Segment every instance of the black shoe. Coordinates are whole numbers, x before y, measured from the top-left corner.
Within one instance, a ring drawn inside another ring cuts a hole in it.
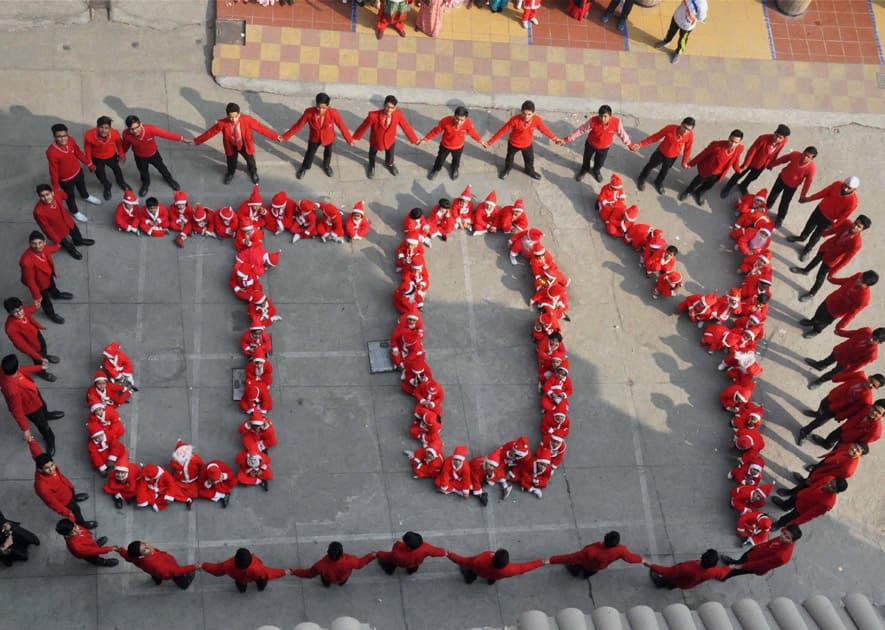
[[[799,258],[799,262],[803,262],[807,259],[809,252],[808,250],[804,250],[800,253]]]
[[[50,319],[50,320],[57,324],[64,324],[65,322],[64,318],[61,316],[55,313],[46,316]]]
[[[637,179],[637,188],[639,191],[643,191],[645,187],[645,183],[644,179],[639,178],[641,179]]]
[[[806,339],[807,339],[815,337],[820,334],[821,331],[815,330],[809,330],[811,331],[807,331],[801,336]]]
[[[802,412],[805,416],[813,418],[817,417],[817,412],[813,410],[809,409],[806,409]]]
[[[118,186],[124,191],[129,190],[133,190],[132,186],[130,186],[127,182],[123,181],[122,183],[118,181]]]
[[[296,172],[296,179],[302,179],[305,173],[305,169],[303,167]]]
[[[188,511],[192,510],[193,503],[194,503],[193,499],[189,498],[186,500],[186,504]]]
[[[428,180],[432,181],[436,176],[439,172],[439,170],[432,170],[428,173],[427,178]]]
[[[784,510],[788,509],[786,500],[782,498],[777,496],[771,497],[771,502],[778,507]]]
[[[654,46],[654,48],[660,50],[664,48],[668,43],[667,41],[661,41],[657,42]]]
[[[67,248],[66,249],[70,256],[76,260],[80,260],[84,257],[83,256],[76,248],[73,247]]]
[[[581,170],[576,174],[575,179],[575,180],[579,182],[583,180],[584,178],[588,173],[588,171]]]
[[[792,235],[785,239],[789,242],[801,242],[802,239],[797,235]]]
[[[801,326],[810,326],[814,325],[812,320],[807,318],[804,318],[798,321]]]
[[[118,497],[114,497],[114,504],[117,509],[122,509],[124,504],[124,502],[122,498]]]
[[[812,390],[816,389],[822,385],[822,381],[818,380],[815,380],[810,382],[807,386],[807,389]]]
[[[152,576],[152,579],[156,586],[157,585],[161,585],[163,581],[163,579],[155,576]]]
[[[91,246],[95,244],[95,240],[90,238],[81,238],[80,240],[75,242],[75,246]]]
[[[269,491],[269,482],[266,480],[262,480],[259,485],[262,487],[265,492]]]
[[[796,440],[797,446],[801,446],[803,442],[804,442],[808,435],[807,431],[801,430],[797,433]]]
[[[331,166],[327,167],[323,166],[322,169],[327,176],[331,178],[334,174],[334,172]]]
[[[805,302],[809,301],[814,297],[814,293],[807,293],[800,295],[799,298],[798,298],[800,302]]]
[[[697,206],[703,206],[704,202],[702,194],[697,191],[693,193],[693,197],[696,202]]]
[[[228,507],[229,502],[231,497],[231,493],[227,493],[219,502],[223,509]]]
[[[110,186],[106,186],[103,190],[103,197],[106,201],[111,199],[111,188]]]
[[[36,374],[44,380],[48,382],[55,382],[57,379],[57,377],[44,369]]]
[[[391,165],[387,165],[387,167],[389,171],[393,176],[397,176],[399,174],[399,170],[398,169],[394,164],[389,164]]]
[[[252,183],[256,185],[260,183],[260,178],[257,172],[250,175]]]
[[[572,564],[565,565],[568,572],[574,577],[580,577],[583,571],[581,566]]]
[[[448,239],[447,235],[440,235],[440,237],[439,237],[441,241],[446,242]]]
[[[677,196],[678,201],[683,201],[687,198],[688,194],[686,191],[681,191]]]
[[[118,565],[119,564],[119,560],[115,558],[103,558],[102,566],[109,567],[114,567]]]
[[[45,357],[48,362],[52,364],[57,364],[61,361],[59,357],[55,355],[49,355],[48,353]]]
[[[499,176],[500,179],[506,179],[512,169],[512,167],[510,168],[504,168],[501,172]]]
[[[796,472],[792,472],[791,475],[792,477],[797,483],[804,484],[805,480],[805,477],[800,473]],[[778,493],[781,494],[781,490],[778,490]],[[790,491],[784,490],[784,494],[785,493]]]
[[[811,441],[817,445],[826,448],[831,448],[827,440],[817,435],[812,434],[810,437]]]
[[[450,174],[450,178],[454,181],[455,180],[459,177],[459,170],[457,169],[453,169]]]
[[[87,493],[76,493],[73,498],[77,502],[83,502],[87,500],[88,500],[89,496]]]
[[[148,194],[149,190],[149,186],[147,185],[142,185],[139,190],[138,192],[138,196],[140,197],[144,197]]]
[[[658,194],[660,195],[664,195],[665,193],[665,189],[663,185],[664,184],[655,183],[655,188]]]
[[[809,272],[804,268],[797,266],[793,266],[789,267],[789,269],[792,273],[796,273],[804,275],[807,275]]]
[[[83,527],[87,529],[92,530],[96,529],[98,524],[96,521],[85,521],[82,525]]]
[[[65,417],[65,411],[49,411],[47,414],[47,418],[51,421],[61,419]]]
[[[74,297],[72,293],[64,291],[60,291],[51,297],[54,299],[63,300],[70,300]]]
[[[95,541],[98,546],[104,546],[107,541],[108,540],[106,536],[101,536]]]
[[[373,179],[375,175],[375,170],[374,166],[369,166],[366,173],[368,178]]]
[[[599,170],[594,170],[590,172],[592,173],[591,174],[596,181],[600,183],[602,182],[602,178],[601,174]]]
[[[171,178],[165,181],[167,182],[167,183],[173,191],[177,191],[176,192],[180,190],[180,185],[175,179]]]
[[[193,571],[180,577],[176,584],[181,590],[186,590],[190,585],[193,581],[195,577],[195,572]]]
[[[728,197],[730,193],[731,189],[730,187],[726,186],[720,192],[720,198],[724,199]]]
[[[791,490],[785,488],[781,488],[776,490],[776,493],[781,497],[788,497],[792,494]],[[799,473],[794,473],[795,476]]]
[[[737,559],[730,556],[724,554],[720,554],[720,560],[725,564],[732,565],[737,563],[738,561]]]
[[[527,171],[527,175],[531,178],[535,180],[541,180],[542,176],[536,171],[532,170],[533,171]]]
[[[223,179],[223,184],[227,185],[230,184],[234,177],[234,174],[230,173],[226,174]]]
[[[488,493],[486,492],[482,492],[479,498],[479,500],[482,506],[487,506],[488,502]]]

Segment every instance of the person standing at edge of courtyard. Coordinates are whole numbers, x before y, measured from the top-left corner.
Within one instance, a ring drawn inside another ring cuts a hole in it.
[[[132,188],[125,180],[120,165],[125,163],[125,153],[121,135],[117,130],[112,128],[112,119],[107,116],[102,116],[97,119],[95,128],[86,131],[84,135],[84,151],[88,162],[95,164],[95,174],[103,186],[103,195],[105,200],[111,200],[111,184],[105,169],[110,168],[114,175],[117,185],[124,191]]]
[[[76,200],[77,193],[86,202],[95,205],[100,205],[102,201],[89,193],[86,187],[84,175],[80,163],[84,164],[91,170],[95,170],[96,166],[89,161],[74,139],[70,137],[67,126],[60,122],[51,126],[54,141],[46,150],[51,183],[54,190],[63,190],[67,196],[67,208],[76,220],[85,223],[89,220],[78,208]]]
[[[621,122],[617,117],[612,116],[612,108],[608,105],[602,105],[598,110],[598,114],[592,117],[563,139],[563,144],[568,144],[584,133],[588,134],[584,149],[581,168],[574,179],[581,182],[585,175],[590,173],[597,182],[602,182],[601,170],[606,160],[608,152],[614,140],[615,135],[629,148],[632,143]],[[591,159],[594,163],[591,169]]]
[[[602,24],[607,24],[619,4],[623,4],[622,5],[617,25],[618,30],[625,34],[626,30],[626,22],[632,10],[636,0],[610,0],[608,7],[604,11],[601,17]]]
[[[296,174],[296,179],[302,179],[306,171],[311,168],[316,152],[321,145],[324,149],[322,169],[329,178],[335,175],[331,166],[331,161],[335,136],[335,126],[339,129],[349,145],[353,145],[354,141],[349,130],[344,123],[338,111],[330,106],[331,100],[327,93],[321,92],[315,96],[315,106],[306,108],[299,120],[282,135],[282,141],[287,141],[305,126],[309,125],[309,134],[308,143],[303,162]]]
[[[684,190],[678,194],[678,200],[682,201],[691,193],[699,207],[704,205],[703,195],[717,182],[725,178],[731,168],[739,172],[740,157],[743,150],[742,140],[744,133],[739,129],[734,129],[726,140],[713,141],[692,159],[689,163],[690,167],[697,166],[698,173]]]
[[[807,241],[799,256],[800,261],[804,261],[807,256],[817,243],[825,230],[843,219],[847,219],[858,208],[858,199],[856,191],[860,183],[859,177],[850,176],[841,181],[836,181],[816,193],[806,197],[800,197],[800,203],[805,203],[816,200],[821,200],[809,217],[801,233],[787,238],[790,243],[799,243]]]
[[[446,157],[451,154],[452,158],[450,177],[453,181],[459,177],[460,162],[467,134],[485,147],[482,138],[475,129],[469,117],[469,110],[463,106],[456,106],[452,116],[443,117],[435,127],[416,143],[417,146],[441,133],[442,133],[439,149],[433,166],[427,176],[428,180],[432,181],[443,167]]]
[[[504,167],[499,176],[500,179],[505,179],[512,169],[514,157],[518,151],[523,157],[526,174],[533,179],[540,180],[541,176],[534,168],[533,136],[536,129],[552,140],[557,144],[563,144],[563,140],[557,137],[544,123],[540,116],[536,115],[534,102],[526,99],[521,106],[521,113],[513,116],[487,141],[482,144],[488,148],[509,132],[507,151],[505,158]]]
[[[806,275],[816,266],[820,265],[814,284],[808,291],[799,297],[800,302],[808,301],[815,296],[827,277],[832,277],[852,260],[860,250],[862,246],[862,232],[871,227],[871,220],[865,215],[861,214],[853,221],[845,219],[834,224],[822,232],[822,236],[830,237],[825,239],[812,259],[805,267],[793,266],[789,267],[791,272]]]
[[[815,146],[808,146],[802,152],[794,151],[773,161],[767,168],[771,169],[782,164],[788,164],[785,168],[781,170],[766,200],[766,205],[770,210],[780,194],[781,198],[778,208],[775,227],[780,228],[786,218],[791,201],[798,187],[802,184],[800,199],[805,198],[816,174],[815,157],[819,154]]]
[[[679,57],[685,50],[690,35],[699,22],[705,22],[707,15],[707,0],[680,0],[679,4],[674,12],[667,32],[664,39],[655,44],[655,49],[664,49],[678,32],[679,34],[676,50],[671,57],[671,63],[678,63]]]
[[[747,153],[741,166],[728,181],[720,192],[720,198],[726,198],[734,187],[737,185],[742,195],[748,194],[748,186],[757,179],[765,168],[769,168],[777,159],[780,152],[786,144],[791,132],[790,128],[783,124],[779,124],[773,133],[760,135],[754,140]]]
[[[55,312],[52,299],[68,300],[73,299],[73,293],[60,291],[56,286],[55,282],[56,274],[52,254],[60,250],[60,245],[47,245],[45,237],[40,231],[35,230],[29,234],[29,246],[21,256],[19,262],[21,273],[21,281],[30,291],[35,303],[41,306],[47,317],[56,324],[63,324],[65,320]]]
[[[392,175],[396,176],[399,172],[395,164],[396,130],[400,126],[412,144],[418,144],[418,138],[403,114],[398,108],[398,99],[393,95],[386,95],[383,109],[370,112],[353,134],[353,140],[361,140],[368,129],[370,133],[369,140],[370,145],[368,156],[367,176],[370,180],[374,177],[376,156],[379,151],[385,151],[385,165]]]
[[[29,422],[35,426],[43,438],[50,458],[55,453],[55,436],[48,423],[49,421],[63,418],[65,414],[61,411],[49,411],[36,384],[32,380],[31,375],[46,369],[44,365],[20,366],[16,356],[12,354],[2,357],[2,371],[0,371],[0,387],[11,415],[23,433],[23,438],[28,442],[32,441]],[[36,452],[38,448],[35,444],[31,450]]]
[[[39,184],[36,188],[38,199],[33,211],[34,218],[40,228],[48,238],[65,249],[76,260],[82,259],[82,254],[76,249],[76,245],[85,246],[94,245],[95,241],[88,238],[84,238],[69,213],[62,208],[61,200],[65,198],[65,192],[59,192],[57,196],[48,184]]]
[[[640,191],[644,190],[645,180],[654,168],[660,166],[660,170],[654,184],[658,194],[664,195],[664,180],[680,153],[683,153],[682,162],[682,167],[686,169],[689,162],[694,137],[693,132],[696,123],[694,117],[686,117],[677,125],[668,125],[639,142],[629,146],[632,151],[637,152],[641,148],[662,140],[637,178],[637,187]]]
[[[126,152],[131,146],[142,183],[138,193],[142,198],[149,192],[150,182],[149,166],[154,166],[169,186],[175,191],[180,190],[180,186],[166,166],[160,153],[156,141],[157,137],[188,144],[195,144],[192,140],[165,130],[157,126],[142,123],[137,115],[128,115],[125,120],[126,129],[122,133],[123,147]]]
[[[376,24],[376,38],[379,40],[383,38],[385,29],[390,25],[398,33],[400,37],[406,37],[404,23],[407,15],[411,8],[412,0],[379,0],[378,12]]]
[[[36,374],[48,382],[55,382],[56,376],[48,372],[49,363],[56,364],[60,362],[60,358],[55,355],[48,354],[47,344],[41,332],[45,328],[34,319],[33,315],[37,308],[36,304],[25,306],[18,297],[13,296],[5,299],[3,305],[8,314],[5,324],[5,331],[13,345],[18,351],[30,357],[35,365],[39,365],[44,369]]]
[[[803,338],[809,338],[814,337],[836,320],[840,320],[836,327],[836,334],[844,333],[848,325],[870,302],[871,287],[878,283],[879,277],[878,273],[872,269],[844,278],[830,278],[831,282],[839,287],[829,294],[820,305],[811,318],[804,318],[799,321],[800,326],[812,328],[803,334]]]
[[[243,156],[248,172],[254,185],[260,182],[255,161],[255,147],[253,137],[253,130],[272,140],[281,141],[283,137],[263,125],[251,116],[241,114],[239,104],[231,102],[226,105],[226,116],[220,119],[211,127],[194,139],[194,145],[201,145],[221,131],[224,151],[226,156],[227,170],[223,180],[223,184],[229,184],[235,175],[239,155]]]

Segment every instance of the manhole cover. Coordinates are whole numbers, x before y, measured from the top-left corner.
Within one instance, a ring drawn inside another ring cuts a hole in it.
[[[396,371],[390,358],[390,342],[386,340],[382,341],[371,341],[367,344],[369,356],[370,370],[371,374]]]
[[[877,83],[879,88],[881,89],[885,89],[885,73],[877,73]]]
[[[244,393],[245,383],[245,369],[239,368],[234,368],[232,371],[232,396],[234,401],[238,401],[242,399]]]
[[[216,44],[228,44],[245,45],[245,21],[239,20],[218,20],[216,23]]]

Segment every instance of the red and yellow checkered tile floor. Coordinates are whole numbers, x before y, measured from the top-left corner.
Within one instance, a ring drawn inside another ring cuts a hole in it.
[[[774,6],[774,0],[711,0],[707,22],[698,26],[679,65],[670,65],[668,56],[652,48],[666,29],[678,0],[663,0],[656,8],[634,7],[625,34],[615,29],[616,19],[601,25],[598,3],[592,7],[588,19],[579,23],[566,14],[567,0],[546,0],[538,15],[539,25],[524,30],[513,5],[499,15],[480,8],[453,7],[447,11],[439,38],[431,38],[412,30],[414,11],[409,14],[407,37],[399,38],[391,31],[379,42],[373,35],[377,9],[337,0],[297,0],[294,6],[271,6],[218,0],[218,20],[246,21],[245,45],[217,44],[214,50],[213,73],[217,76],[463,90],[500,93],[581,97],[605,95],[607,99],[633,100],[866,113],[885,113],[885,92],[876,84],[882,58],[879,25],[885,24],[885,6],[866,0],[814,0],[808,12],[799,18],[785,17]]]

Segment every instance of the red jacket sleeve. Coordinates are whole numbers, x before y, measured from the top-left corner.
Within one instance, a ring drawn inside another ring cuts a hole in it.
[[[540,117],[537,117],[537,129],[544,135],[549,138],[553,140],[558,140],[557,136],[549,129]]]
[[[222,128],[222,122],[216,122],[216,124],[209,128],[204,132],[194,139],[194,145],[200,145],[202,144],[216,135],[221,132]]]
[[[578,551],[570,554],[565,554],[555,555],[549,558],[550,564],[581,564],[583,560],[583,555],[581,551]]]
[[[303,128],[307,122],[310,110],[306,109],[296,123],[291,126],[282,136],[284,141],[288,140],[290,138]]]
[[[503,577],[511,577],[527,573],[540,567],[544,564],[543,560],[540,559],[532,561],[519,563],[510,563],[499,572]]]
[[[662,139],[667,131],[667,127],[664,127],[655,133],[649,136],[638,143],[639,147],[644,147],[654,143]]]
[[[227,565],[230,560],[218,563],[211,563],[205,562],[201,564],[202,569],[207,572],[215,576],[224,576],[228,574]]]
[[[369,128],[371,124],[372,120],[372,113],[370,112],[363,121],[358,127],[353,134],[353,140],[361,140],[365,133]]]
[[[353,138],[350,132],[346,126],[337,109],[333,109],[333,120],[335,124],[341,132],[345,140],[349,143],[353,143]]]
[[[175,134],[159,127],[154,125],[144,125],[156,136],[162,138],[180,142],[184,140],[183,136],[179,134]]]
[[[410,142],[414,143],[418,141],[418,138],[415,132],[404,115],[400,114],[399,119],[399,124],[401,128]]]
[[[488,144],[491,145],[495,143],[502,137],[507,133],[514,127],[515,116],[509,120],[489,139]]]
[[[248,126],[255,132],[257,132],[269,139],[276,140],[278,135],[275,131],[267,127],[254,118],[250,116],[246,118]]]

